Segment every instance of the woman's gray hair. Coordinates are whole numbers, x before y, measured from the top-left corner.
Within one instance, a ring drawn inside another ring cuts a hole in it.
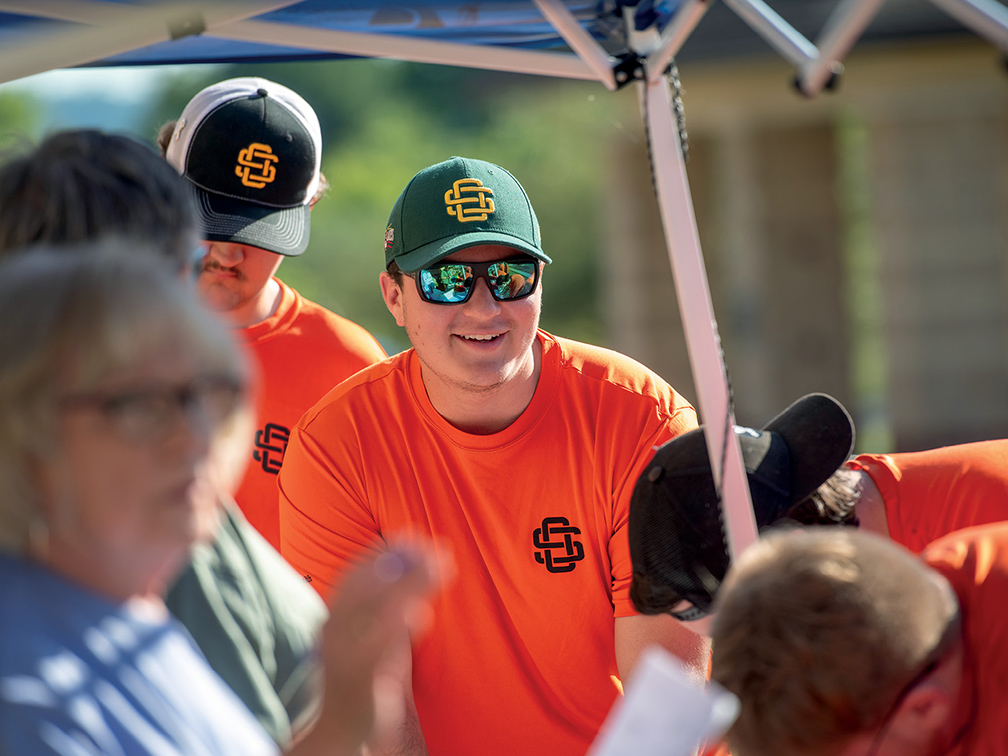
[[[247,365],[227,326],[198,302],[192,288],[181,283],[156,256],[123,249],[112,242],[97,242],[80,255],[38,248],[0,260],[0,383],[0,527],[0,550],[23,553],[32,524],[40,518],[40,492],[35,472],[38,463],[59,451],[58,412],[60,397],[69,392],[85,392],[95,387],[109,372],[134,364],[167,342],[189,350],[202,370],[232,377],[240,384],[247,384]]]

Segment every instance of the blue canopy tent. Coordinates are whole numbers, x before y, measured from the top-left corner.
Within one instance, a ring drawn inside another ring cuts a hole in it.
[[[738,441],[730,430],[734,423],[731,395],[710,297],[675,112],[676,93],[669,83],[669,66],[714,0],[324,0],[221,0],[200,3],[153,0],[0,0],[0,82],[56,68],[156,64],[248,62],[364,56],[597,81],[610,90],[636,85],[649,138],[654,179],[701,416],[707,426],[708,452],[724,503],[726,538],[733,557],[756,540],[756,529]],[[836,0],[814,41],[807,39],[762,0],[723,0],[723,4],[794,67],[796,87],[805,95],[815,95],[842,71],[841,61],[879,11],[884,0]],[[935,6],[1008,53],[1008,7],[998,0],[904,0]]]

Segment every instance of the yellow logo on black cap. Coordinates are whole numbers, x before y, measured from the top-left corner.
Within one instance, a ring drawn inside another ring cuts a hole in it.
[[[457,217],[459,222],[484,221],[496,210],[492,198],[493,190],[484,186],[480,180],[472,178],[458,179],[453,183],[453,187],[445,193],[445,201],[448,215]]]
[[[275,164],[279,162],[279,158],[274,155],[270,146],[262,143],[251,143],[247,148],[240,150],[238,158],[238,164],[235,169],[236,175],[241,178],[242,184],[249,187],[261,189],[275,180],[276,174]]]

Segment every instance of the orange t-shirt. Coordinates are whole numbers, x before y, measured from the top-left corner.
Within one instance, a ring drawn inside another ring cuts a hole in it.
[[[543,368],[534,395],[524,413],[505,430],[487,436],[461,432],[438,415],[425,393],[417,356],[413,349],[365,370],[332,391],[295,427],[280,478],[282,554],[324,594],[361,550],[380,548],[380,541],[403,533],[422,534],[454,558],[458,574],[433,600],[433,626],[413,647],[413,688],[421,724],[431,756],[473,754],[574,756],[584,754],[615,699],[614,617],[634,615],[628,593],[632,570],[626,531],[631,490],[657,445],[697,425],[694,408],[656,375],[623,355],[539,333]]]
[[[386,357],[385,352],[372,335],[360,326],[306,299],[278,279],[281,289],[281,301],[276,313],[264,321],[238,331],[252,353],[259,374],[256,395],[257,428],[251,462],[234,497],[248,521],[278,550],[280,545],[276,477],[281,465],[290,431],[304,413],[334,386],[362,368]]]
[[[887,455],[862,454],[847,464],[867,473],[878,487],[884,501],[891,538],[916,553],[941,536],[963,528],[1008,519],[1008,438],[944,447],[925,451]]]
[[[963,732],[960,740],[944,756],[1008,756],[1008,610],[1008,523],[996,523],[961,530],[935,542],[923,552],[924,560],[949,580],[958,597],[962,616],[966,666],[954,730]]]

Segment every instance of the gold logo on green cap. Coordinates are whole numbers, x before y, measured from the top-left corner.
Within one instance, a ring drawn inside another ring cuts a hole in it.
[[[496,210],[492,198],[493,190],[484,186],[480,180],[473,178],[466,178],[454,181],[452,188],[445,193],[445,200],[448,215],[456,217],[461,222],[484,221]]]
[[[275,180],[276,173],[275,164],[279,162],[279,158],[274,154],[270,146],[262,143],[251,143],[248,147],[240,151],[235,169],[236,175],[241,178],[242,184],[249,187],[261,189]],[[252,173],[253,169],[257,173]]]

